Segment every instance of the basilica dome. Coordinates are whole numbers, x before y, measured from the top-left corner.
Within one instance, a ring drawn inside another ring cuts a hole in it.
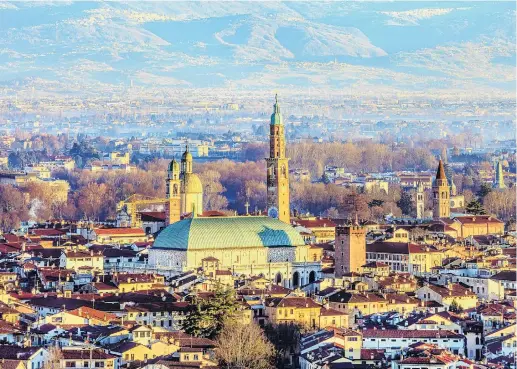
[[[243,216],[239,217],[197,217],[184,219],[170,225],[160,232],[153,245],[152,249],[198,250],[264,247],[268,248],[301,246],[305,245],[303,238],[292,226],[279,220],[263,216]]]
[[[203,187],[201,182],[199,178],[196,174],[192,173],[185,173],[184,176],[183,187],[184,185],[184,193],[189,194],[198,194],[203,192]]]

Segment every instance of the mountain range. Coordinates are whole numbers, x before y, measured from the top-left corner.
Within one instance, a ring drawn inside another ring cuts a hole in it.
[[[224,89],[256,91],[289,90],[347,94],[357,96],[391,95],[466,96],[470,97],[509,98],[515,94],[515,2],[449,2],[396,1],[392,2],[257,2],[215,1],[193,2],[65,2],[0,2],[0,86],[12,87],[29,85],[58,93],[93,93],[123,86],[133,86],[145,89]]]

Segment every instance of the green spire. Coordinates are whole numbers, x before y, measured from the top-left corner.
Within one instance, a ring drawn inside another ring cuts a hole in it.
[[[504,174],[502,166],[502,164],[499,160],[496,165],[495,175],[494,188],[502,189],[506,187],[504,181]]]
[[[274,112],[271,116],[271,125],[283,125],[283,120],[282,116],[280,112],[280,107],[278,101],[278,94],[275,94],[275,101],[274,108]]]

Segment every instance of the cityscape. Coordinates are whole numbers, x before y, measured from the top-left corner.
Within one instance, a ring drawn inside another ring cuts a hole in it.
[[[0,369],[517,369],[516,80],[515,72],[516,6],[514,2],[340,2],[222,1],[78,2],[0,1]]]

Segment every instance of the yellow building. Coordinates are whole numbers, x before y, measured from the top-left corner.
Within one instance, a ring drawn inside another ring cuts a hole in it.
[[[76,250],[63,250],[61,255],[60,262],[60,266],[66,269],[71,270],[77,271],[82,270],[103,271],[104,267],[104,258],[101,251],[96,253],[92,250],[88,251],[75,249]]]
[[[447,308],[451,306],[454,302],[463,309],[469,309],[477,306],[478,299],[477,295],[468,288],[456,283],[449,283],[444,286],[429,284],[417,290],[416,295],[421,301],[435,301],[443,305]]]
[[[408,257],[409,265],[408,270],[413,274],[417,275],[423,273],[428,273],[435,267],[441,266],[443,259],[447,257],[444,252],[433,247],[429,247],[418,245],[410,244],[408,245],[409,253],[409,259]]]
[[[287,297],[281,298],[269,298],[265,300],[266,313],[270,322],[274,324],[284,324],[291,323],[300,325],[305,327],[316,328],[324,328],[328,326],[343,327],[348,327],[348,316],[336,310],[320,305],[310,298],[306,297]]]
[[[160,288],[165,289],[165,278],[163,275],[153,274],[120,273],[119,273],[115,273],[113,277],[112,281],[118,288],[120,292],[125,292],[142,291]]]
[[[333,241],[335,240],[335,236],[336,224],[332,220],[323,218],[309,217],[311,218],[298,218],[293,220],[294,224],[302,227],[311,231],[315,239],[315,243],[323,243]]]
[[[134,342],[123,342],[111,348],[110,352],[119,354],[121,359],[120,362],[121,365],[126,365],[130,364],[135,361],[140,362],[144,362],[151,359],[155,358],[156,356],[151,349],[147,346]]]
[[[148,240],[148,238],[144,231],[140,228],[95,228],[91,233],[91,237],[96,243],[103,244],[131,244],[137,242],[144,242]]]
[[[130,161],[130,157],[129,152],[124,153],[116,152],[110,152],[108,157],[110,162],[117,164],[129,165]]]
[[[444,223],[456,231],[459,238],[466,238],[471,236],[486,235],[492,234],[497,235],[504,235],[504,222],[503,222],[495,217],[488,215],[467,215],[465,216],[458,216],[448,220],[440,220]]]
[[[409,242],[409,233],[407,230],[400,228],[396,228],[395,225],[393,229],[393,233],[392,237],[386,239],[384,242]]]
[[[388,311],[388,300],[379,294],[369,293],[352,293],[344,291],[341,291],[329,297],[329,303],[330,307],[341,312],[353,315],[362,314],[363,316]]]

